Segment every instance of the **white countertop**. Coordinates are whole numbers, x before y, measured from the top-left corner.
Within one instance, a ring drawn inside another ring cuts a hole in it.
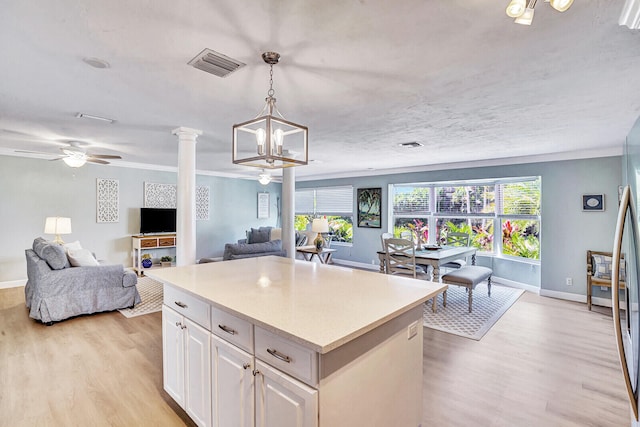
[[[299,343],[320,353],[326,353],[394,318],[429,299],[446,288],[443,284],[335,266],[330,266],[304,261],[271,256],[168,268],[144,272],[147,276],[191,293],[212,304],[233,313],[262,327]]]

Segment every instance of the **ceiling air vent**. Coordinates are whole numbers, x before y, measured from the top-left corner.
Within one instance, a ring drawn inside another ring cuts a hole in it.
[[[191,60],[188,64],[198,69],[220,77],[225,77],[240,68],[247,65],[243,63],[207,48],[206,48]]]
[[[416,142],[405,142],[407,143],[403,143],[397,144],[400,146],[406,148],[413,148],[422,147],[423,145],[423,144]]]

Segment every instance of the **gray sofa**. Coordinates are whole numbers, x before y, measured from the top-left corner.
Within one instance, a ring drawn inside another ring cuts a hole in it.
[[[131,307],[141,302],[140,296],[136,287],[137,277],[135,273],[124,269],[122,265],[104,265],[73,267],[69,264],[65,250],[61,245],[39,238],[34,241],[32,249],[25,250],[28,280],[25,289],[25,299],[30,317],[47,324],[80,315]]]
[[[281,229],[269,227],[261,227],[247,231],[247,238],[239,240],[236,244],[230,243],[225,244],[223,256],[223,260],[228,260],[275,255],[276,256],[287,256],[286,250],[282,249],[281,233]],[[307,240],[306,235],[296,232],[296,246],[301,246],[305,244]]]

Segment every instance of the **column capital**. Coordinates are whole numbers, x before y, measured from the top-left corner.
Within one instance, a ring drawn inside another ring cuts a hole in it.
[[[171,131],[172,135],[177,135],[180,137],[190,137],[194,139],[194,140],[203,133],[201,130],[185,127],[179,127]]]

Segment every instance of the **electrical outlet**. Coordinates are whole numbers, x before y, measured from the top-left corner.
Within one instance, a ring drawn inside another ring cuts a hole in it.
[[[567,286],[571,286],[573,285],[573,281],[571,277],[567,277],[566,280],[566,284]]]
[[[418,327],[418,322],[416,321],[409,325],[408,328],[407,333],[408,331],[408,339],[410,339],[415,336],[417,335]]]

